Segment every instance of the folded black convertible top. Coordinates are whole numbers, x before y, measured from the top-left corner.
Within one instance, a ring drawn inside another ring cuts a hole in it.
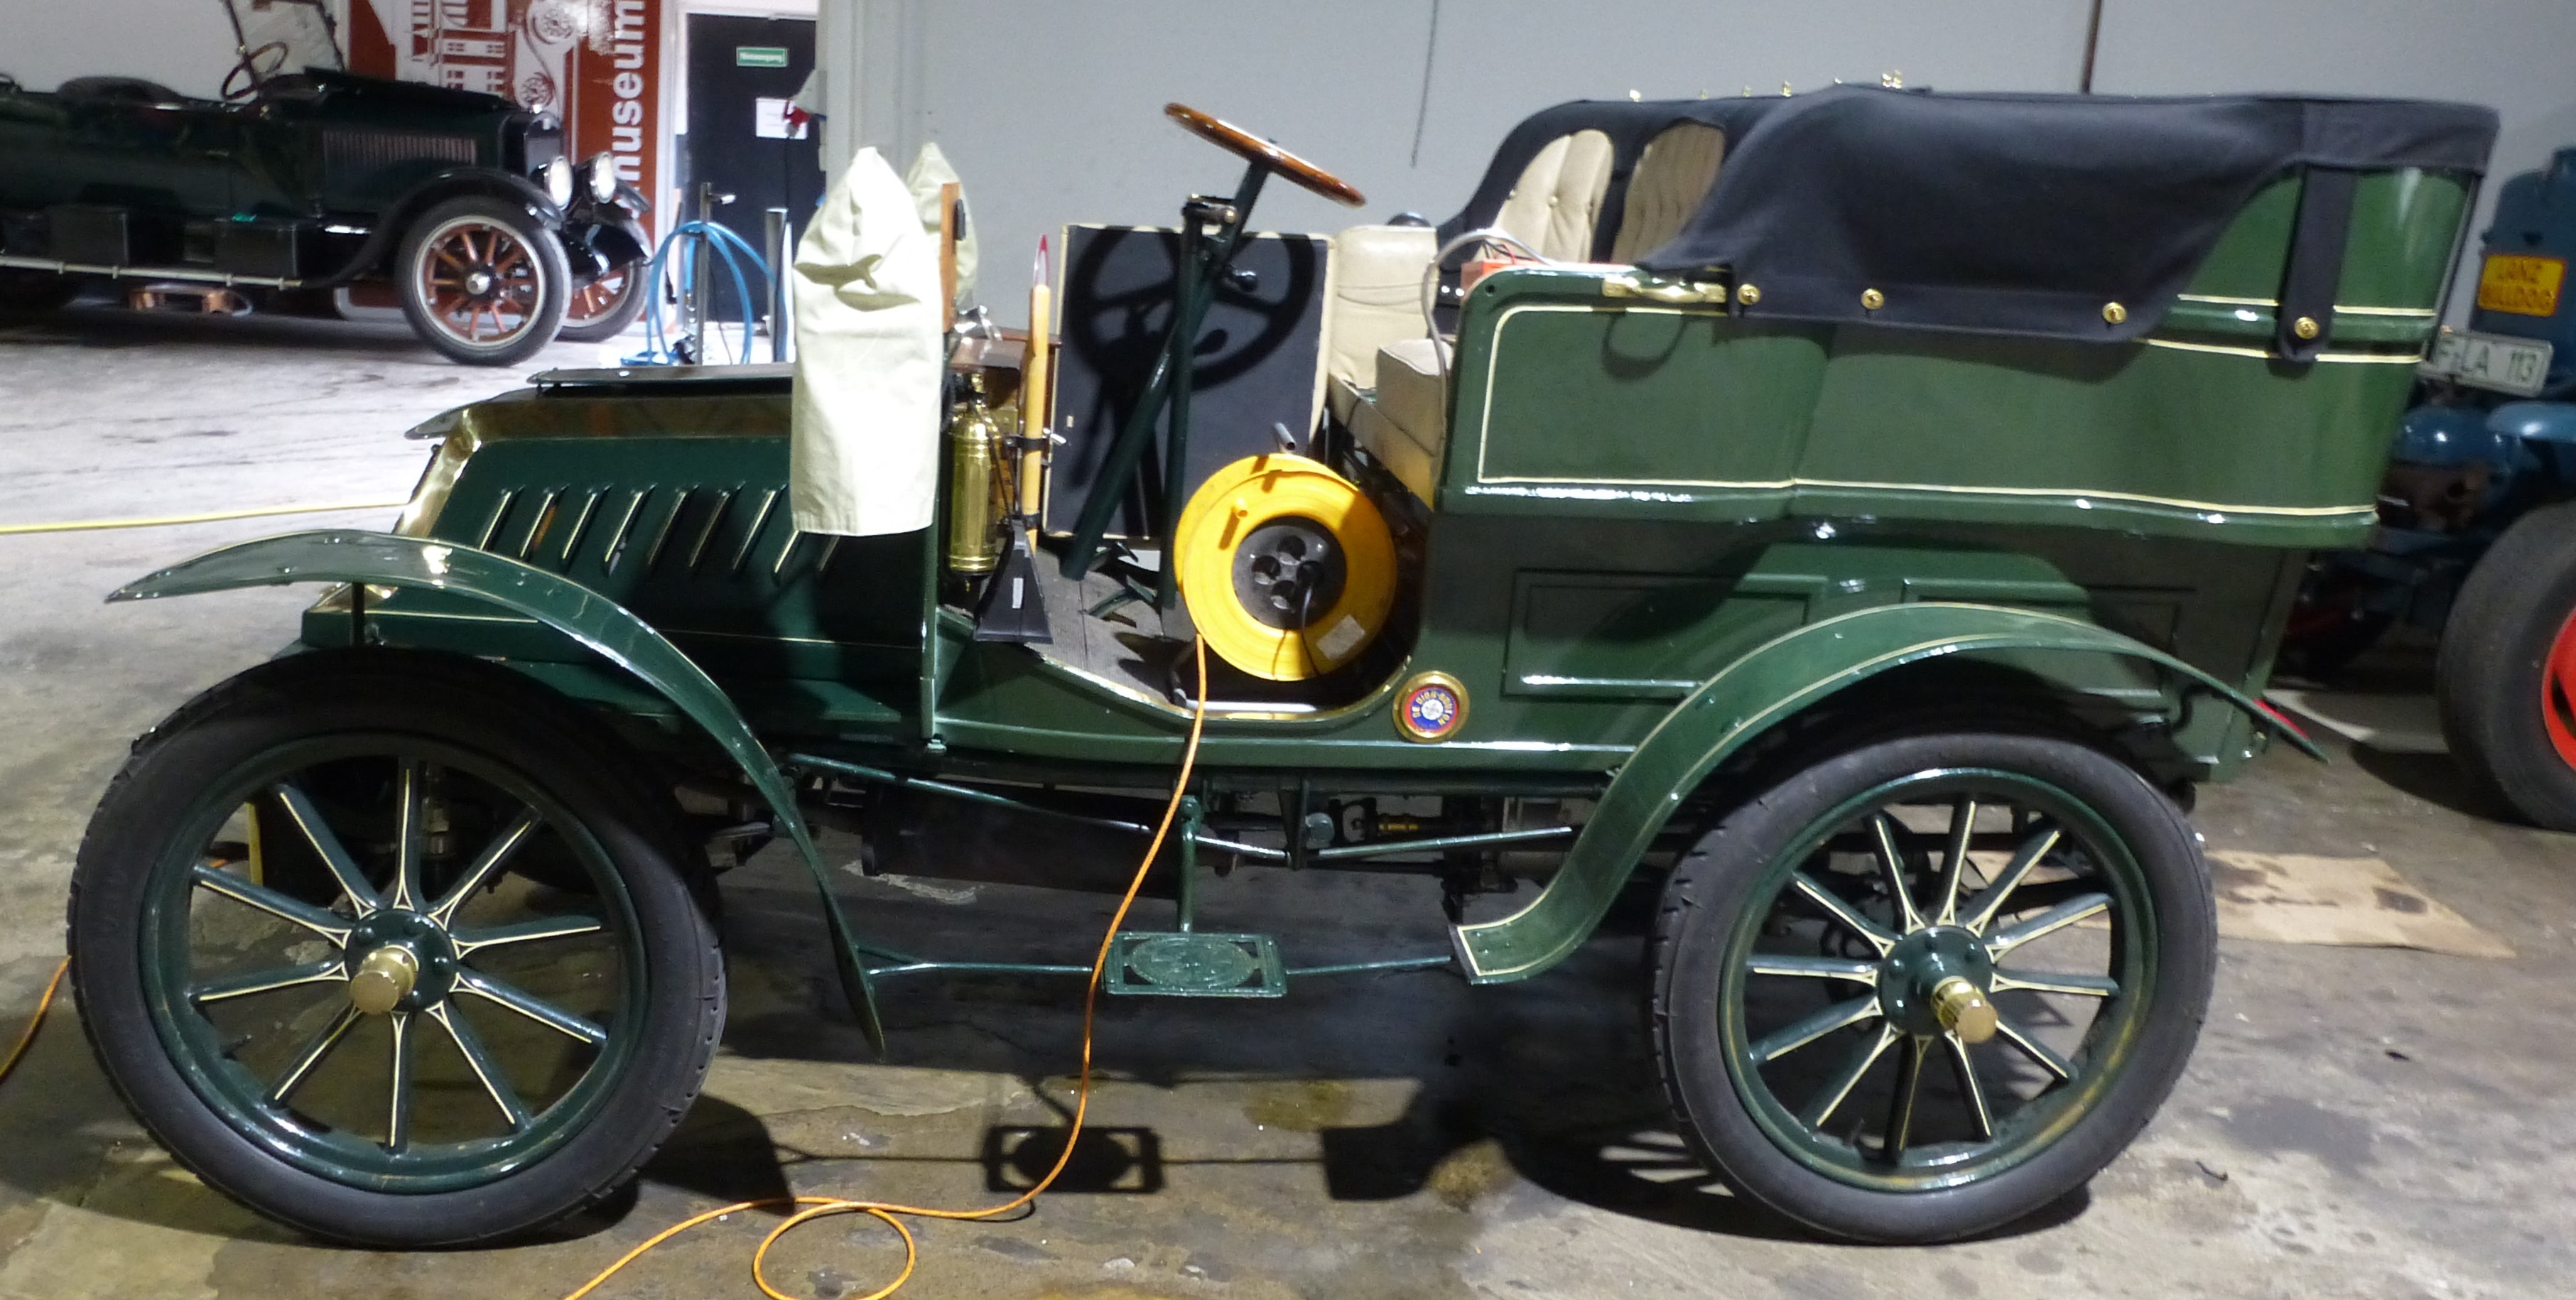
[[[2141,98],[2012,94],[1930,94],[1849,86],[1780,101],[1734,141],[1709,197],[1674,239],[1637,260],[1652,272],[1686,275],[1722,267],[1760,288],[1760,315],[2120,341],[2144,335],[2169,306],[2246,203],[2266,183],[2301,170],[2336,175],[2348,200],[2350,175],[2389,167],[2483,172],[2498,126],[2489,107],[2413,101],[2286,97]],[[2333,225],[2331,263],[2340,263],[2342,225]],[[2121,302],[2127,318],[2106,322],[2104,307]],[[1861,296],[1878,289],[1885,304],[1876,311]]]

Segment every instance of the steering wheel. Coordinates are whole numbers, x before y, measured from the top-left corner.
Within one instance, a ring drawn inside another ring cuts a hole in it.
[[[1362,206],[1366,201],[1359,189],[1325,170],[1238,127],[1183,104],[1168,103],[1166,115],[1192,133],[1258,166],[1266,169],[1318,195],[1349,206]]]
[[[249,99],[257,93],[262,83],[280,72],[291,55],[290,47],[283,41],[272,41],[248,51],[226,76],[219,93],[223,101],[234,102]],[[257,65],[265,55],[272,59],[264,70]]]

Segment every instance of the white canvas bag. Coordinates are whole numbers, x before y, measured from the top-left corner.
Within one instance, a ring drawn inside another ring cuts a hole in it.
[[[799,242],[793,265],[792,294],[797,347],[792,414],[791,501],[796,527],[803,532],[850,535],[901,533],[928,527],[934,516],[944,360],[938,238],[924,231],[913,196],[877,149],[859,150]]]

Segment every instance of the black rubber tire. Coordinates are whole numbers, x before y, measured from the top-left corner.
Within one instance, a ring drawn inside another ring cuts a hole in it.
[[[2072,740],[2025,734],[1947,732],[1913,735],[1862,745],[1798,771],[1730,813],[1684,855],[1667,882],[1650,948],[1652,983],[1649,1010],[1659,1065],[1682,1132],[1709,1166],[1742,1193],[1816,1230],[1838,1237],[1884,1243],[1931,1243],[1977,1234],[2040,1211],[2085,1183],[2129,1144],[2157,1110],[2180,1076],[2207,1013],[2215,966],[2216,930],[2211,887],[2195,834],[2180,809],[2119,758]],[[1940,1190],[1898,1193],[1860,1188],[1813,1171],[1779,1149],[1752,1119],[1730,1076],[1719,1029],[1722,939],[1774,858],[1810,824],[1850,797],[1911,772],[1982,766],[2040,777],[2092,807],[2129,843],[2147,875],[2160,951],[2150,1019],[2126,1069],[2096,1106],[2045,1150],[1992,1177]]]
[[[12,268],[0,268],[0,312],[36,314],[53,311],[67,305],[77,297],[81,288],[81,281],[72,277]]]
[[[639,263],[622,269],[627,278],[626,285],[607,312],[588,321],[576,322],[568,315],[557,333],[558,339],[571,342],[592,343],[608,341],[625,333],[641,316],[649,297],[645,264]]]
[[[703,855],[687,848],[673,800],[644,783],[621,741],[595,720],[511,671],[451,656],[399,651],[326,651],[263,663],[208,691],[140,741],[95,812],[77,858],[69,910],[69,948],[83,1024],[104,1072],[136,1118],[206,1184],[295,1229],[333,1240],[395,1250],[483,1243],[533,1230],[615,1194],[671,1133],[702,1087],[725,1017],[725,980]],[[288,740],[347,731],[410,733],[467,749],[540,782],[595,835],[627,885],[646,956],[643,1025],[631,1063],[586,1127],[526,1167],[470,1189],[392,1194],[332,1180],[281,1160],[218,1117],[175,1069],[153,1025],[138,959],[144,874],[160,854],[171,810],[189,807],[208,781],[246,757]]]
[[[393,266],[394,279],[407,321],[425,343],[459,364],[496,366],[516,364],[534,355],[557,337],[572,290],[568,260],[558,235],[519,203],[471,194],[437,204],[415,220],[403,238]],[[541,279],[539,301],[530,321],[507,339],[483,345],[461,339],[437,322],[425,297],[419,269],[428,241],[441,227],[458,218],[469,218],[504,228],[533,255]]]
[[[2443,632],[2436,663],[2436,692],[2444,735],[2463,774],[2480,792],[2543,827],[2576,832],[2576,772],[2551,743],[2543,718],[2543,663],[2560,631],[2576,613],[2576,501],[2534,509],[2510,526],[2474,567],[2457,596]]]

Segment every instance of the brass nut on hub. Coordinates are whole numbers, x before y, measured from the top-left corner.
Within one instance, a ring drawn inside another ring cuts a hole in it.
[[[420,970],[418,961],[408,949],[398,945],[389,944],[370,951],[361,960],[348,985],[348,998],[356,1010],[369,1015],[385,1015],[408,997],[417,982]]]
[[[1932,991],[1931,998],[1936,1016],[1944,1028],[1957,1036],[1964,1043],[1973,1044],[1986,1041],[1996,1035],[1999,1014],[1982,989],[1965,977],[1951,976],[1941,981]]]

